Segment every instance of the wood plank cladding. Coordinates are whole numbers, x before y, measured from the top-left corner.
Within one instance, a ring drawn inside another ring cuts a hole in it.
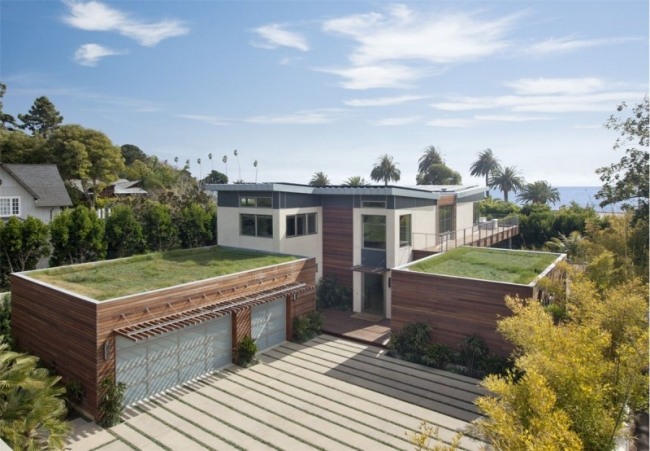
[[[506,306],[504,300],[506,295],[528,298],[532,297],[534,288],[530,286],[498,283],[487,281],[449,277],[394,269],[391,273],[392,297],[392,309],[391,328],[394,333],[400,331],[406,324],[416,322],[428,322],[432,327],[432,338],[436,341],[456,349],[466,336],[474,334],[482,338],[492,352],[505,356],[509,355],[513,348],[496,330],[498,318],[510,315],[510,311]]]
[[[439,206],[444,206],[455,205],[456,203],[456,199],[455,195],[441,195],[437,202],[438,207]]]
[[[115,349],[114,330],[172,314],[245,296],[254,297],[255,293],[295,282],[315,285],[316,265],[315,259],[310,258],[148,292],[100,302],[93,302],[30,278],[26,275],[12,275],[12,329],[17,345],[20,349],[38,356],[66,379],[80,381],[84,387],[85,398],[81,407],[94,417],[98,414],[98,382],[105,376],[115,376]],[[233,331],[233,343],[240,339],[243,333],[250,333],[250,311],[247,315],[242,309],[233,323],[242,326],[241,332]],[[298,296],[314,297],[314,290],[306,290]]]
[[[352,267],[353,265],[353,210],[351,207],[323,206],[323,275],[335,275],[338,284],[346,287],[351,290],[353,289]]]

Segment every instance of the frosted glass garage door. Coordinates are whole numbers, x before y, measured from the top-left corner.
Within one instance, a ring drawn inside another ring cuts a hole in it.
[[[231,316],[227,315],[204,323],[161,335],[141,342],[135,342],[120,336],[116,336],[116,380],[126,384],[125,405],[131,404],[229,364],[232,360]]]
[[[283,296],[275,301],[253,307],[251,315],[252,338],[256,341],[257,347],[261,351],[281,343],[286,340],[286,301]]]

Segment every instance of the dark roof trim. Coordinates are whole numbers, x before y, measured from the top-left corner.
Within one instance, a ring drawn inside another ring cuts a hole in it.
[[[120,328],[114,330],[115,333],[128,339],[136,342],[205,322],[245,308],[259,305],[270,302],[281,296],[290,295],[313,289],[313,286],[302,283],[291,283],[249,295],[226,300],[219,300],[215,304],[196,308]]]

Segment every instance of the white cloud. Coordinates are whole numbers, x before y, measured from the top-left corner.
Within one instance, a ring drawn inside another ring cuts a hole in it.
[[[165,39],[189,33],[189,29],[179,20],[164,20],[157,22],[149,23],[139,20],[130,18],[129,15],[102,3],[97,1],[86,2],[66,1],[65,4],[70,8],[70,14],[63,18],[64,22],[76,28],[89,31],[115,31],[122,35],[133,39],[143,46],[154,46]]]
[[[205,123],[212,125],[221,126],[229,125],[227,120],[223,118],[216,116],[203,115],[187,114],[181,114],[176,116],[178,117]]]
[[[430,121],[426,123],[426,125],[435,127],[446,128],[466,128],[470,127],[473,123],[473,121],[467,119],[451,118],[443,118],[441,119],[435,119]]]
[[[419,122],[421,120],[421,116],[412,116],[408,117],[396,117],[370,121],[370,125],[383,126],[400,126],[407,125]]]
[[[349,89],[361,90],[375,88],[408,88],[413,86],[413,82],[424,76],[419,70],[403,65],[376,65],[374,66],[361,66],[335,69],[333,68],[320,68],[316,70],[341,76],[345,80],[340,83],[344,88]]]
[[[440,66],[471,61],[495,55],[512,45],[506,37],[519,15],[512,15],[494,19],[480,19],[477,14],[440,12],[427,14],[416,11],[405,5],[388,6],[386,12],[351,15],[325,21],[322,25],[322,31],[352,39],[356,45],[348,57],[352,67],[319,70],[341,76],[346,80],[341,85],[348,89],[361,89],[395,87],[402,87],[424,76],[442,71]],[[427,66],[426,75],[419,67]]]
[[[541,116],[510,115],[477,115],[473,118],[480,121],[508,122],[523,122],[538,121],[551,120],[551,117]]]
[[[291,114],[277,115],[263,115],[251,117],[244,121],[251,123],[274,125],[311,125],[331,123],[337,119],[339,110],[335,109],[324,109],[320,110],[309,110],[299,111]]]
[[[97,44],[89,43],[81,46],[77,49],[74,55],[74,60],[79,64],[85,66],[92,67],[96,66],[100,59],[107,56],[123,55],[128,52],[113,50]]]
[[[639,40],[642,38],[630,37],[622,37],[595,39],[578,39],[570,37],[564,37],[562,38],[550,38],[544,41],[535,44],[530,47],[530,51],[535,54],[543,55],[557,53],[566,53],[586,48],[620,44]]]
[[[297,49],[305,52],[309,50],[309,46],[305,38],[300,34],[283,29],[281,25],[277,24],[270,24],[259,27],[253,31],[264,40],[264,43],[254,45],[265,48],[274,49],[280,47],[288,47]]]
[[[504,83],[504,85],[513,89],[518,94],[530,95],[547,94],[586,94],[594,92],[601,91],[606,87],[606,83],[602,79],[596,78],[587,78],[551,78],[521,79]]]
[[[384,97],[379,98],[359,99],[355,99],[345,100],[343,103],[348,106],[357,107],[367,107],[388,106],[392,106],[401,104],[426,98],[425,96],[409,95],[404,96]]]

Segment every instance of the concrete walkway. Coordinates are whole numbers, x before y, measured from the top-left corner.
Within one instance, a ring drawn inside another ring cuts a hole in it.
[[[292,449],[363,450],[414,449],[407,437],[425,420],[439,428],[440,440],[449,443],[458,430],[463,430],[478,414],[471,401],[482,392],[475,380],[386,357],[384,349],[323,335],[304,345],[287,342],[260,355],[260,363],[247,370],[234,366],[127,409],[122,424],[106,430],[78,419],[67,448],[73,450],[166,450]],[[461,443],[462,449],[479,449],[480,443],[465,437]]]

